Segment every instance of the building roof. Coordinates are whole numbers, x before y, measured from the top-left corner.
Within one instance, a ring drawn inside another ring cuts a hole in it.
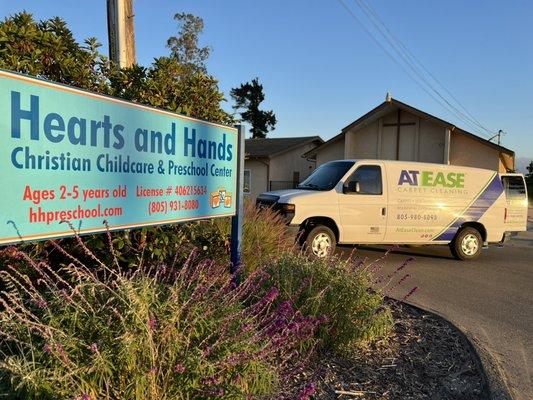
[[[342,129],[340,133],[316,148],[309,151],[304,155],[310,155],[316,153],[316,151],[336,141],[344,136],[347,131],[361,128],[371,123],[389,113],[398,109],[404,110],[425,120],[429,120],[437,124],[444,126],[453,132],[457,132],[465,135],[484,144],[489,146],[509,155],[514,156],[513,151],[458,127],[451,123],[411,106],[396,99],[390,98]]]
[[[248,157],[271,157],[296,148],[311,143],[316,142],[316,145],[320,145],[325,142],[318,136],[308,136],[304,137],[294,137],[272,138],[266,138],[262,139],[258,138],[246,139],[245,144],[245,155]]]

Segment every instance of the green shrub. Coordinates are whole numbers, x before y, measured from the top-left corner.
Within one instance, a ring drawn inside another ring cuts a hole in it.
[[[229,263],[229,255],[231,228],[231,218],[219,218],[176,225],[153,227],[111,233],[115,254],[122,266],[134,268],[146,261],[163,263],[184,262],[192,249],[196,249],[198,257],[213,260],[220,263]],[[293,248],[296,237],[289,236],[283,218],[269,209],[260,210],[251,202],[246,202],[244,209],[242,260],[246,271],[250,273],[266,262]],[[84,240],[99,259],[108,265],[114,261],[109,249],[109,241],[106,234],[84,236]],[[23,249],[34,257],[47,256],[46,260],[54,263],[59,260],[53,256],[58,253],[48,242],[24,245]],[[75,256],[83,260],[88,258],[76,239],[69,238],[61,241],[62,246]]]
[[[301,254],[284,253],[279,259],[267,264],[266,271],[271,275],[267,285],[274,285],[280,289],[281,298],[289,299],[307,315],[324,315],[329,319],[316,333],[323,347],[330,348],[347,355],[366,343],[385,338],[392,328],[393,324],[391,313],[384,304],[382,295],[370,289],[370,277],[363,265],[335,258],[312,260]]]
[[[192,253],[184,265],[143,264],[134,272],[118,268],[118,261],[111,267],[100,262],[78,237],[78,243],[92,262],[90,268],[71,256],[53,241],[50,246],[72,262],[56,269],[43,262],[37,263],[24,253],[15,249],[5,250],[3,255],[10,260],[0,272],[0,279],[7,289],[0,294],[0,380],[0,389],[8,390],[8,398],[105,400],[128,399],[148,400],[221,398],[226,399],[247,399],[272,395],[276,398],[294,398],[289,378],[309,356],[320,319],[304,315],[287,302],[276,302],[279,292],[275,287],[266,288],[263,296],[257,296],[258,288],[264,286],[266,274],[260,271],[251,275],[235,290],[226,268],[208,260],[198,261]],[[32,279],[19,272],[21,266],[32,270],[37,279]],[[279,381],[284,382],[284,395],[275,395]]]
[[[295,237],[288,234],[285,221],[279,214],[269,209],[258,209],[253,202],[246,202],[244,208],[242,256],[245,272],[250,273],[256,270],[264,264],[293,249],[295,245]],[[220,257],[220,249],[222,245],[227,248],[230,244],[231,220],[226,218],[199,222],[196,231],[197,238],[202,237],[207,237],[206,242],[191,241],[208,249],[210,258]],[[222,238],[222,242],[213,241],[214,237]],[[223,260],[229,261],[227,251]],[[216,231],[215,235],[210,234],[211,230]]]

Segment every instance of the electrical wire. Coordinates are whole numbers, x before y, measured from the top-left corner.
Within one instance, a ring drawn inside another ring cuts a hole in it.
[[[360,0],[354,0],[358,6],[364,13],[377,31],[381,34],[391,48],[403,62],[403,63],[391,53],[349,6],[343,0],[339,0],[342,6],[357,23],[363,28],[365,32],[384,52],[393,62],[397,65],[428,95],[451,114],[455,116],[473,129],[477,133],[487,137],[487,133],[482,133],[478,131],[480,128],[492,134],[494,132],[486,128],[474,117],[468,111],[445,86],[433,76],[429,71],[407,48],[391,31],[383,22],[377,13],[367,4]],[[448,93],[465,112],[461,111],[440,93],[414,64],[411,59],[418,63],[423,70]]]
[[[354,20],[356,20],[361,26],[365,32],[375,43],[390,59],[394,63],[401,69],[416,83],[417,83],[426,94],[431,97],[451,114],[454,115],[454,111],[450,109],[431,93],[422,83],[418,81],[417,77],[412,74],[404,65],[397,60],[395,56],[391,54],[389,50],[380,42],[366,26],[352,10],[347,6],[343,0],[338,0]]]
[[[370,21],[387,42],[389,45],[410,69],[419,79],[421,83],[427,87],[442,101],[439,101],[440,105],[444,107],[443,101],[448,107],[445,107],[449,112],[451,108],[451,114],[464,122],[480,135],[488,137],[487,134],[478,131],[479,127],[486,129],[479,125],[467,115],[462,112],[443,96],[426,78],[413,64],[409,59],[408,55],[390,39],[380,25],[375,22],[361,3],[360,0],[354,0],[361,10],[366,14]]]
[[[372,16],[386,31],[389,36],[397,43],[407,56],[420,66],[425,73],[445,91],[466,114],[469,118],[477,126],[492,135],[496,132],[489,129],[482,125],[480,121],[471,113],[469,111],[451,91],[420,61],[409,49],[387,26],[376,11],[372,7],[369,3],[364,0],[356,0],[361,6],[365,8]]]

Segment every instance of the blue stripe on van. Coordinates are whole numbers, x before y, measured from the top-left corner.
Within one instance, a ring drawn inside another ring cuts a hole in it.
[[[451,226],[447,228],[448,229],[432,240],[439,241],[451,241],[463,223],[468,222],[474,222],[478,221],[500,196],[504,190],[501,180],[498,174],[495,175],[490,183],[464,213],[453,222]]]

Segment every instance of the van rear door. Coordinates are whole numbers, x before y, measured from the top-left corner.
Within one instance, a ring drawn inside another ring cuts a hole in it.
[[[506,205],[504,217],[504,222],[505,230],[509,232],[520,231],[525,231],[527,228],[527,223],[528,203],[527,192],[524,177],[520,174],[502,174],[501,176],[506,198]]]

